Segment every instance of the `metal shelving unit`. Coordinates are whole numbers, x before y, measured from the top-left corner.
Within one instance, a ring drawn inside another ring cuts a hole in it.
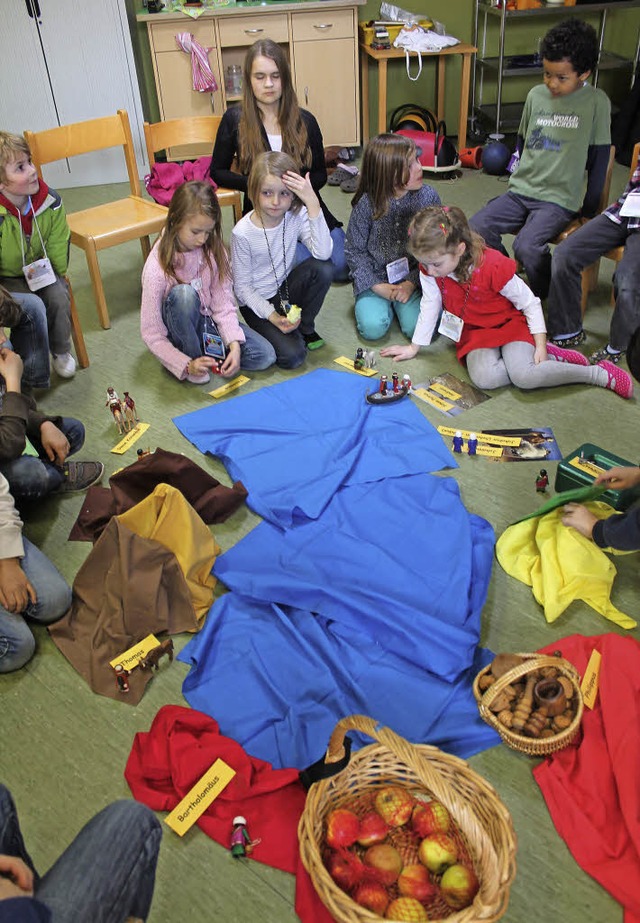
[[[503,2],[500,6],[493,5],[489,0],[476,0],[473,44],[479,48],[474,60],[471,106],[471,130],[475,132],[478,122],[488,123],[496,133],[508,133],[517,131],[523,103],[503,103],[503,80],[511,77],[540,76],[542,72],[541,65],[511,67],[510,56],[506,53],[507,23],[511,26],[526,20],[531,21],[541,17],[552,18],[575,16],[581,13],[600,13],[598,34],[600,53],[598,65],[593,74],[593,82],[597,86],[600,73],[604,71],[630,68],[632,84],[640,53],[640,31],[638,36],[634,60],[624,57],[614,52],[604,50],[605,34],[608,12],[618,10],[627,10],[640,7],[640,0],[616,0],[579,6],[550,5],[535,9],[517,10],[507,9]],[[498,19],[498,56],[487,56],[489,24],[491,19]],[[496,99],[487,104],[484,99],[484,73],[497,77]],[[482,32],[479,26],[482,17]]]

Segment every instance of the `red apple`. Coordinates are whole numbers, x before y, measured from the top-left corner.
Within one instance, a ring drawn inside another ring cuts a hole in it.
[[[393,901],[388,905],[385,917],[390,920],[397,921],[408,921],[408,923],[428,923],[428,916],[424,907],[417,900],[407,897],[402,897]]]
[[[431,881],[427,868],[423,864],[416,863],[404,867],[401,872],[397,882],[399,892],[403,896],[411,897],[422,902],[428,902],[436,896],[437,892],[437,888]]]
[[[364,816],[360,822],[360,829],[357,841],[360,845],[367,847],[380,843],[385,840],[388,832],[388,826],[380,815],[375,811],[371,811]]]
[[[441,892],[447,904],[456,910],[464,908],[471,904],[479,888],[479,882],[473,870],[461,864],[453,864],[444,873],[441,880]]]
[[[343,890],[349,892],[362,880],[365,868],[361,860],[354,854],[345,849],[343,849],[338,852],[331,852],[325,864],[330,875],[337,885]]]
[[[379,882],[384,885],[391,885],[396,882],[401,871],[403,864],[401,856],[395,848],[389,844],[382,843],[372,846],[366,852],[364,856],[364,864],[374,869],[373,877]]]
[[[396,786],[388,786],[381,789],[375,798],[375,808],[390,827],[398,827],[406,824],[410,817],[415,803],[413,796],[406,789]]]
[[[421,841],[418,852],[420,861],[434,874],[441,874],[445,868],[455,863],[457,858],[457,849],[454,840],[445,834],[432,834]]]
[[[353,895],[353,899],[360,905],[365,908],[382,917],[386,909],[389,902],[389,897],[386,890],[383,885],[375,881],[366,881],[360,884]]]
[[[443,804],[437,801],[432,801],[425,803],[419,803],[414,807],[411,820],[413,830],[422,838],[434,833],[447,833],[451,825],[451,819],[449,813]]]
[[[327,823],[326,841],[328,845],[334,848],[347,847],[352,845],[356,842],[359,832],[360,825],[358,817],[351,811],[344,809],[337,809],[328,814]]]

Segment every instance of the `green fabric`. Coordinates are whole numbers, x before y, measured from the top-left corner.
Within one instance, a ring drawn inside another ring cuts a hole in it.
[[[541,516],[559,507],[571,502],[580,503],[584,503],[596,499],[604,493],[608,488],[606,485],[595,486],[591,485],[584,487],[576,488],[556,494],[555,496],[547,500],[541,507],[518,520],[515,522],[523,522],[534,517]]]
[[[584,175],[589,145],[610,145],[610,101],[603,91],[588,84],[567,96],[553,98],[544,84],[534,87],[528,94],[518,132],[525,140],[519,167],[509,180],[509,192],[560,205],[572,212],[579,212],[582,206],[584,191]]]
[[[24,265],[44,257],[40,234],[44,240],[47,256],[51,262],[54,272],[59,276],[66,275],[68,267],[70,232],[64,207],[57,195],[50,192],[40,208],[35,213],[40,236],[34,224],[30,239],[26,240],[22,233],[22,245],[25,251]],[[15,277],[24,278],[22,270],[23,263],[20,238],[21,233],[17,214],[9,211],[6,206],[0,205],[0,277]],[[10,285],[5,286],[10,290]]]

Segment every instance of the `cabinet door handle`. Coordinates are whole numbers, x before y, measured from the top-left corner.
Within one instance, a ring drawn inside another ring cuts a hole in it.
[[[333,23],[327,23],[323,24],[314,24],[314,28],[318,30],[324,30],[329,29],[333,27]]]
[[[264,28],[255,28],[251,29],[246,29],[244,30],[245,34],[249,35],[258,34],[264,32]]]
[[[308,105],[309,101],[309,90],[308,86],[304,86],[305,105]]]

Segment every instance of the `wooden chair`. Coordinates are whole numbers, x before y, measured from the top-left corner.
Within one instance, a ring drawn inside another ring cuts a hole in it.
[[[207,115],[172,119],[155,123],[143,123],[148,157],[151,167],[155,162],[155,154],[168,148],[192,144],[207,144],[207,153],[212,150],[221,119],[217,116]],[[228,205],[232,207],[234,212],[234,219],[236,223],[242,218],[242,195],[240,191],[217,187],[216,194],[221,206]]]
[[[588,296],[589,292],[595,290],[598,279],[600,260],[583,270],[581,280],[582,291],[581,298],[581,310],[583,316],[586,310]],[[597,215],[601,213],[609,204],[610,189],[615,156],[615,147],[611,145],[606,175],[598,205]],[[571,221],[567,226],[551,243],[559,244],[587,222],[577,218]]]
[[[166,220],[166,209],[142,197],[128,115],[125,110],[118,110],[116,115],[70,124],[39,132],[25,131],[24,135],[31,150],[32,158],[40,176],[42,166],[51,162],[112,147],[122,147],[125,159],[131,192],[127,198],[99,205],[67,215],[71,233],[71,243],[84,250],[93,287],[99,320],[103,328],[110,328],[110,323],[97,255],[98,251],[139,238],[145,260],[150,251],[149,234],[160,232]]]
[[[70,307],[71,329],[76,355],[81,368],[87,368],[90,364],[82,329],[77,311],[74,295],[68,275],[66,279],[69,288],[70,302]]]

